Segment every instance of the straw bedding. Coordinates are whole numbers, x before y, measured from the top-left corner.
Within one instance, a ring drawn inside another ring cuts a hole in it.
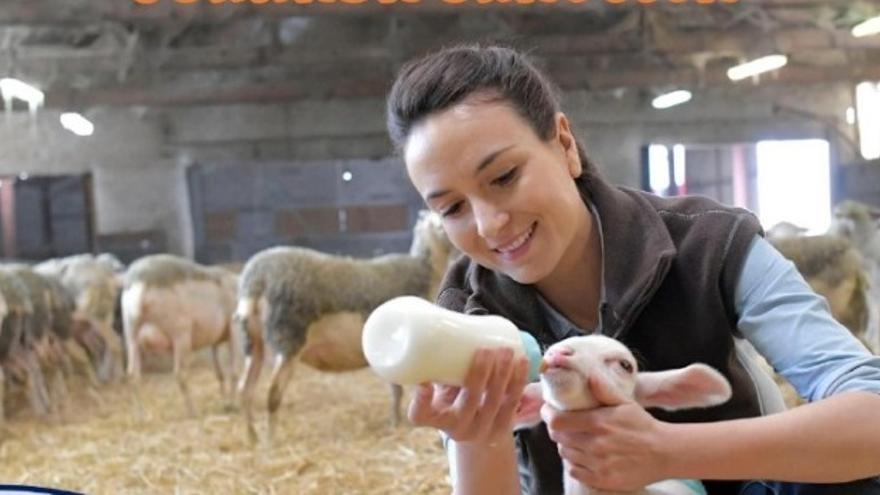
[[[7,403],[9,419],[0,432],[0,482],[49,486],[96,494],[450,494],[444,456],[436,432],[404,426],[394,429],[389,426],[390,394],[387,387],[368,370],[338,374],[322,373],[299,364],[280,410],[275,442],[250,446],[240,414],[226,410],[210,364],[202,358],[191,371],[190,385],[198,412],[196,418],[188,419],[179,389],[170,373],[147,373],[141,388],[145,414],[138,416],[129,387],[122,383],[93,390],[74,377],[63,418],[54,421],[33,419],[28,408]],[[257,393],[261,434],[265,438],[265,400],[268,381],[265,376]],[[12,394],[9,401],[21,402],[21,393]]]

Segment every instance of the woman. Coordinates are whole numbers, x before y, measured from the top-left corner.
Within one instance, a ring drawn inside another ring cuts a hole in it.
[[[592,487],[626,491],[666,477],[703,479],[709,493],[880,493],[876,476],[880,471],[880,358],[874,357],[829,316],[825,303],[811,291],[792,266],[762,239],[760,225],[751,213],[702,198],[663,198],[607,184],[579,145],[548,81],[520,53],[501,47],[461,47],[444,50],[408,64],[400,72],[388,99],[388,129],[405,162],[409,177],[430,208],[442,215],[446,232],[464,256],[448,272],[437,302],[448,309],[475,314],[501,314],[532,333],[544,347],[571,335],[600,332],[623,341],[640,356],[644,370],[660,370],[702,361],[721,371],[733,385],[734,398],[719,407],[677,413],[647,412],[630,403],[589,412],[560,412],[544,406],[545,425],[511,434],[511,421],[525,381],[525,363],[504,351],[480,350],[462,388],[420,385],[409,409],[413,424],[438,428],[446,437],[456,494],[561,494],[562,457],[571,463],[571,475]],[[770,416],[752,367],[741,351],[746,338],[813,404]],[[803,483],[758,482],[741,480],[783,480]]]

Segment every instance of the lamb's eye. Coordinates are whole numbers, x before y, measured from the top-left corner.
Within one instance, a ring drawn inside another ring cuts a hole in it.
[[[633,373],[634,369],[633,365],[628,361],[626,360],[621,360],[620,363],[621,367],[625,372],[629,373]]]

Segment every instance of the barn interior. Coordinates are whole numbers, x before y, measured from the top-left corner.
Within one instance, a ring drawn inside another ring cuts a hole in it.
[[[399,67],[416,56],[461,43],[500,43],[526,51],[559,87],[564,109],[588,153],[611,183],[661,195],[698,194],[755,211],[765,230],[787,221],[814,236],[829,231],[835,205],[847,199],[880,209],[880,33],[880,1],[764,0],[31,0],[0,3],[0,75],[4,107],[0,123],[0,246],[4,263],[38,263],[86,253],[111,253],[125,267],[148,255],[168,253],[203,264],[241,268],[254,255],[273,246],[300,246],[330,254],[364,258],[409,251],[422,203],[387,135],[385,99]],[[199,353],[189,377],[197,414],[188,416],[166,358],[147,362],[139,409],[125,378],[95,385],[82,376],[69,377],[69,398],[58,414],[35,415],[15,383],[7,384],[6,422],[0,426],[0,481],[96,493],[450,493],[446,460],[436,432],[388,423],[391,394],[369,369],[328,374],[299,365],[281,407],[274,442],[249,443],[240,411],[220,400],[208,354]],[[734,80],[729,69],[764,57],[773,67]],[[260,435],[264,436],[266,382],[260,382],[255,401]]]

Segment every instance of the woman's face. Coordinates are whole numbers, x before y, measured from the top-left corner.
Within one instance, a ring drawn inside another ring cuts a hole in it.
[[[569,249],[590,227],[589,215],[573,180],[581,174],[581,165],[574,139],[565,116],[557,113],[555,137],[543,141],[515,110],[503,102],[482,102],[471,99],[429,116],[412,129],[403,152],[409,177],[430,208],[442,215],[445,230],[455,246],[484,267],[502,272],[522,284],[535,284],[565,268],[564,258],[581,255],[583,248]]]

